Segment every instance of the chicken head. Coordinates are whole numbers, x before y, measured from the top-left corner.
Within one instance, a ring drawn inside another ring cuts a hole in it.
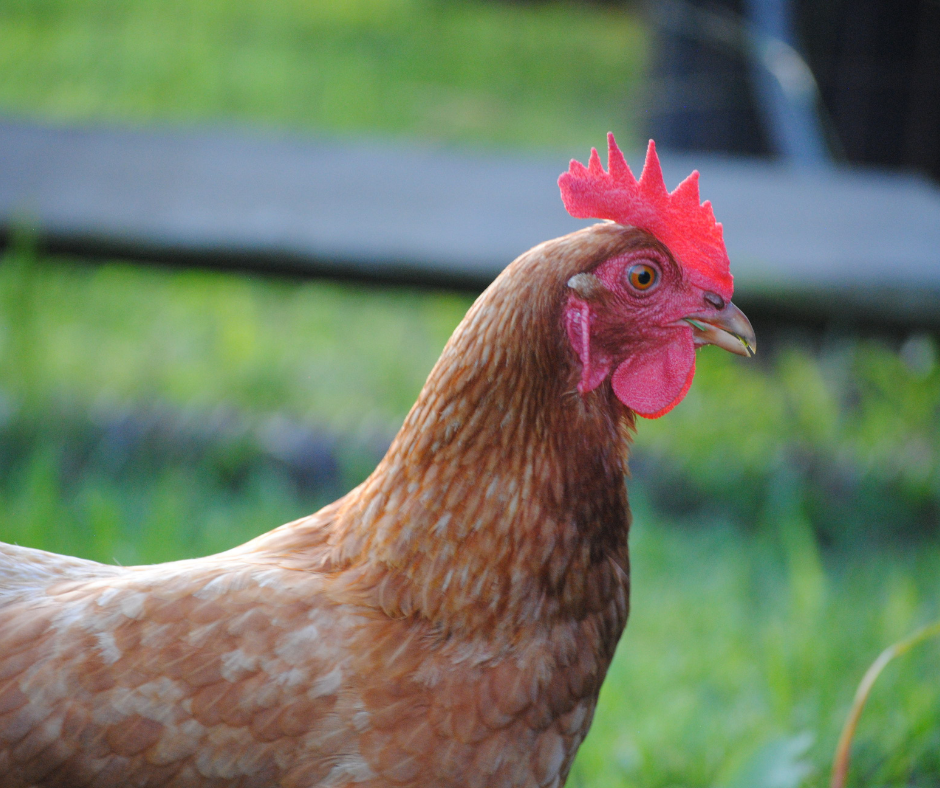
[[[666,191],[654,145],[651,140],[643,173],[637,182],[610,134],[609,139],[609,172],[604,172],[594,149],[587,169],[575,161],[559,181],[567,209],[575,216],[593,216],[636,228],[626,249],[568,280],[570,291],[564,314],[568,339],[581,362],[580,394],[590,392],[610,376],[612,388],[619,400],[641,416],[654,419],[668,412],[686,395],[695,373],[695,348],[709,343],[742,355],[753,355],[757,342],[747,317],[731,302],[733,286],[721,231],[708,203],[699,204],[696,171],[671,194]]]

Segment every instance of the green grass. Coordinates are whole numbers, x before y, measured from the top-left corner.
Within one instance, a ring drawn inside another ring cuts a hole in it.
[[[71,480],[63,471],[61,447],[55,442],[36,445],[23,462],[16,463],[0,488],[0,538],[5,541],[127,566],[215,553],[239,544],[278,524],[294,519],[330,501],[300,494],[285,479],[272,472],[255,473],[235,486],[223,482],[209,467],[165,466],[149,475],[137,474],[117,476],[100,467]]]
[[[822,341],[819,351],[807,336],[782,343],[772,355],[746,363],[710,347],[700,352],[697,379],[685,401],[667,418],[643,425],[636,443],[653,460],[660,459],[662,471],[693,482],[671,496],[679,511],[684,500],[700,505],[709,498],[721,511],[743,521],[757,522],[785,496],[796,496],[825,543],[865,542],[873,546],[940,532],[940,377],[935,338],[917,334],[901,344],[837,333]],[[669,507],[669,495],[658,500]]]
[[[117,264],[91,267],[77,263],[42,260],[26,252],[7,255],[0,267],[0,387],[18,408],[122,406],[154,402],[209,411],[220,406],[253,411],[277,411],[347,432],[372,423],[391,431],[403,417],[445,342],[472,300],[465,296],[347,286],[320,282],[298,284],[197,271],[170,271]]]
[[[621,144],[637,141],[633,100],[647,57],[646,37],[635,15],[614,8],[566,3],[471,2],[464,0],[140,0],[5,0],[0,6],[0,111],[43,115],[56,120],[206,122],[233,121],[338,134],[406,134],[432,140],[531,146],[596,145],[610,129],[622,136]]]
[[[934,545],[916,555],[895,551],[855,555],[851,561],[832,561],[820,554],[806,523],[782,521],[756,535],[728,525],[696,530],[677,529],[643,508],[633,540],[634,593],[632,617],[603,691],[594,726],[576,764],[574,786],[727,786],[731,788],[787,786],[826,786],[835,745],[858,680],[883,647],[940,614],[940,550]],[[890,666],[875,688],[856,736],[850,786],[935,786],[940,769],[940,683],[940,650],[933,642]]]

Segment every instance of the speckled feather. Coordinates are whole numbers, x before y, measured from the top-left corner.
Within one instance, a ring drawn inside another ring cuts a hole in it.
[[[0,546],[0,787],[219,786],[305,788],[316,786],[560,786],[589,727],[600,687],[628,613],[626,455],[633,414],[614,397],[609,381],[583,396],[577,393],[579,362],[564,335],[562,312],[569,278],[632,246],[652,241],[641,232],[606,223],[539,246],[517,259],[477,301],[448,344],[386,457],[363,485],[319,512],[217,556],[154,566],[115,568],[14,546]]]

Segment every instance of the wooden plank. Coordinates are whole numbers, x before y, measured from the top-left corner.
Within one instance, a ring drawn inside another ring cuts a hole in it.
[[[296,274],[481,289],[514,257],[536,243],[584,226],[564,212],[555,182],[571,155],[586,161],[588,150],[532,155],[427,147],[366,140],[346,142],[214,129],[194,130],[54,127],[25,122],[0,121],[0,231],[18,224],[32,229],[46,248],[74,253]],[[859,169],[800,169],[767,161],[662,154],[666,182],[672,187],[695,166],[701,171],[702,196],[711,200],[722,223],[736,278],[736,300],[781,318],[824,323],[833,319],[899,327],[940,327],[940,190],[916,176]],[[627,158],[638,168],[643,158],[635,153]]]

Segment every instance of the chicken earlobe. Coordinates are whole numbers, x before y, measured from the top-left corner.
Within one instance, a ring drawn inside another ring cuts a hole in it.
[[[597,388],[609,374],[611,366],[611,359],[600,351],[592,351],[590,338],[591,334],[592,310],[588,303],[577,297],[572,297],[565,311],[565,320],[567,335],[580,360],[582,367],[581,378],[578,384],[578,392],[583,395]]]

